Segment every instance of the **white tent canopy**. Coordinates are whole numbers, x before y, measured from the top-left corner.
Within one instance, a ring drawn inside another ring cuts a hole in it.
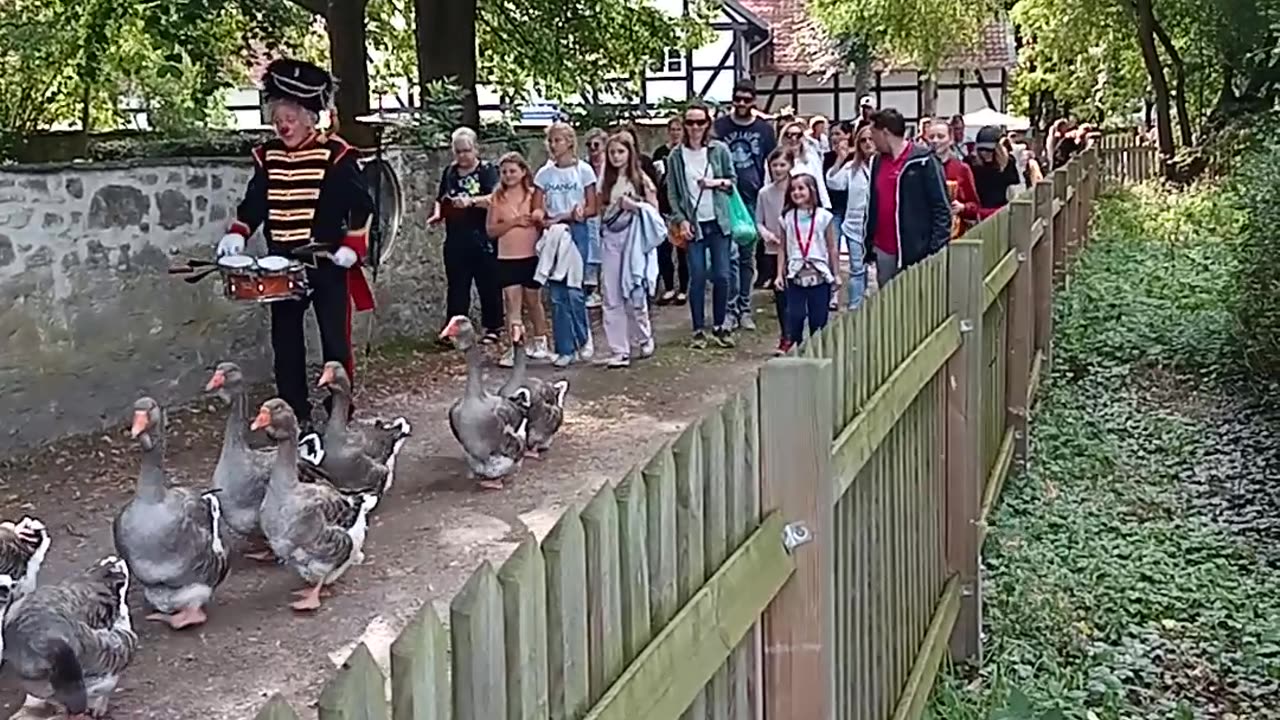
[[[1027,118],[1012,115],[1000,112],[990,108],[983,108],[964,115],[964,121],[966,128],[980,128],[986,126],[996,126],[1003,127],[1008,130],[1029,130],[1030,124]]]

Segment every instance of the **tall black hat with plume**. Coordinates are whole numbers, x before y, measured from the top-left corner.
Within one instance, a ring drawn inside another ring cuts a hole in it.
[[[285,58],[272,61],[267,67],[263,80],[263,91],[269,102],[278,100],[292,102],[320,116],[332,108],[337,85],[337,81],[327,70],[308,62]]]

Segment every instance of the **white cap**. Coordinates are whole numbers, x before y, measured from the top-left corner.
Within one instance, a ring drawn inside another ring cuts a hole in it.
[[[873,96],[867,95],[861,99],[859,107],[869,107],[875,109],[875,102]]]

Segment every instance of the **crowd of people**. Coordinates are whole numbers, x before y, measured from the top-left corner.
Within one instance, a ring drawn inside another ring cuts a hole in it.
[[[830,122],[820,115],[804,120],[787,111],[770,118],[758,109],[755,85],[745,80],[734,87],[731,110],[718,116],[698,101],[666,124],[666,140],[651,156],[642,152],[633,129],[588,130],[581,140],[572,125],[557,121],[546,130],[547,163],[535,171],[520,153],[508,153],[493,163],[479,157],[476,132],[462,127],[452,135],[453,162],[444,170],[430,222],[445,224],[446,317],[469,314],[473,285],[479,297],[484,343],[498,343],[503,333],[524,338],[528,357],[562,366],[591,360],[616,369],[655,353],[650,305],[689,305],[692,348],[735,347],[735,332],[756,330],[752,306],[753,290],[771,290],[780,328],[777,350],[783,352],[826,325],[832,311],[857,309],[865,297],[1005,205],[1018,189],[1031,186],[1088,143],[1089,129],[1055,126],[1048,149],[1016,130],[985,126],[969,141],[963,117],[923,118],[911,129],[901,113],[863,98],[857,119]],[[588,311],[600,307],[607,353],[597,357]],[[510,367],[514,352],[508,348],[500,363]],[[709,318],[706,286],[711,285]]]

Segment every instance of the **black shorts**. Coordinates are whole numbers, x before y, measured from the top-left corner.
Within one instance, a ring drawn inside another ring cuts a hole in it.
[[[514,286],[519,286],[529,289],[539,289],[542,285],[534,279],[538,262],[537,256],[532,258],[510,259],[498,258],[497,263],[497,273],[500,287],[504,288]]]

